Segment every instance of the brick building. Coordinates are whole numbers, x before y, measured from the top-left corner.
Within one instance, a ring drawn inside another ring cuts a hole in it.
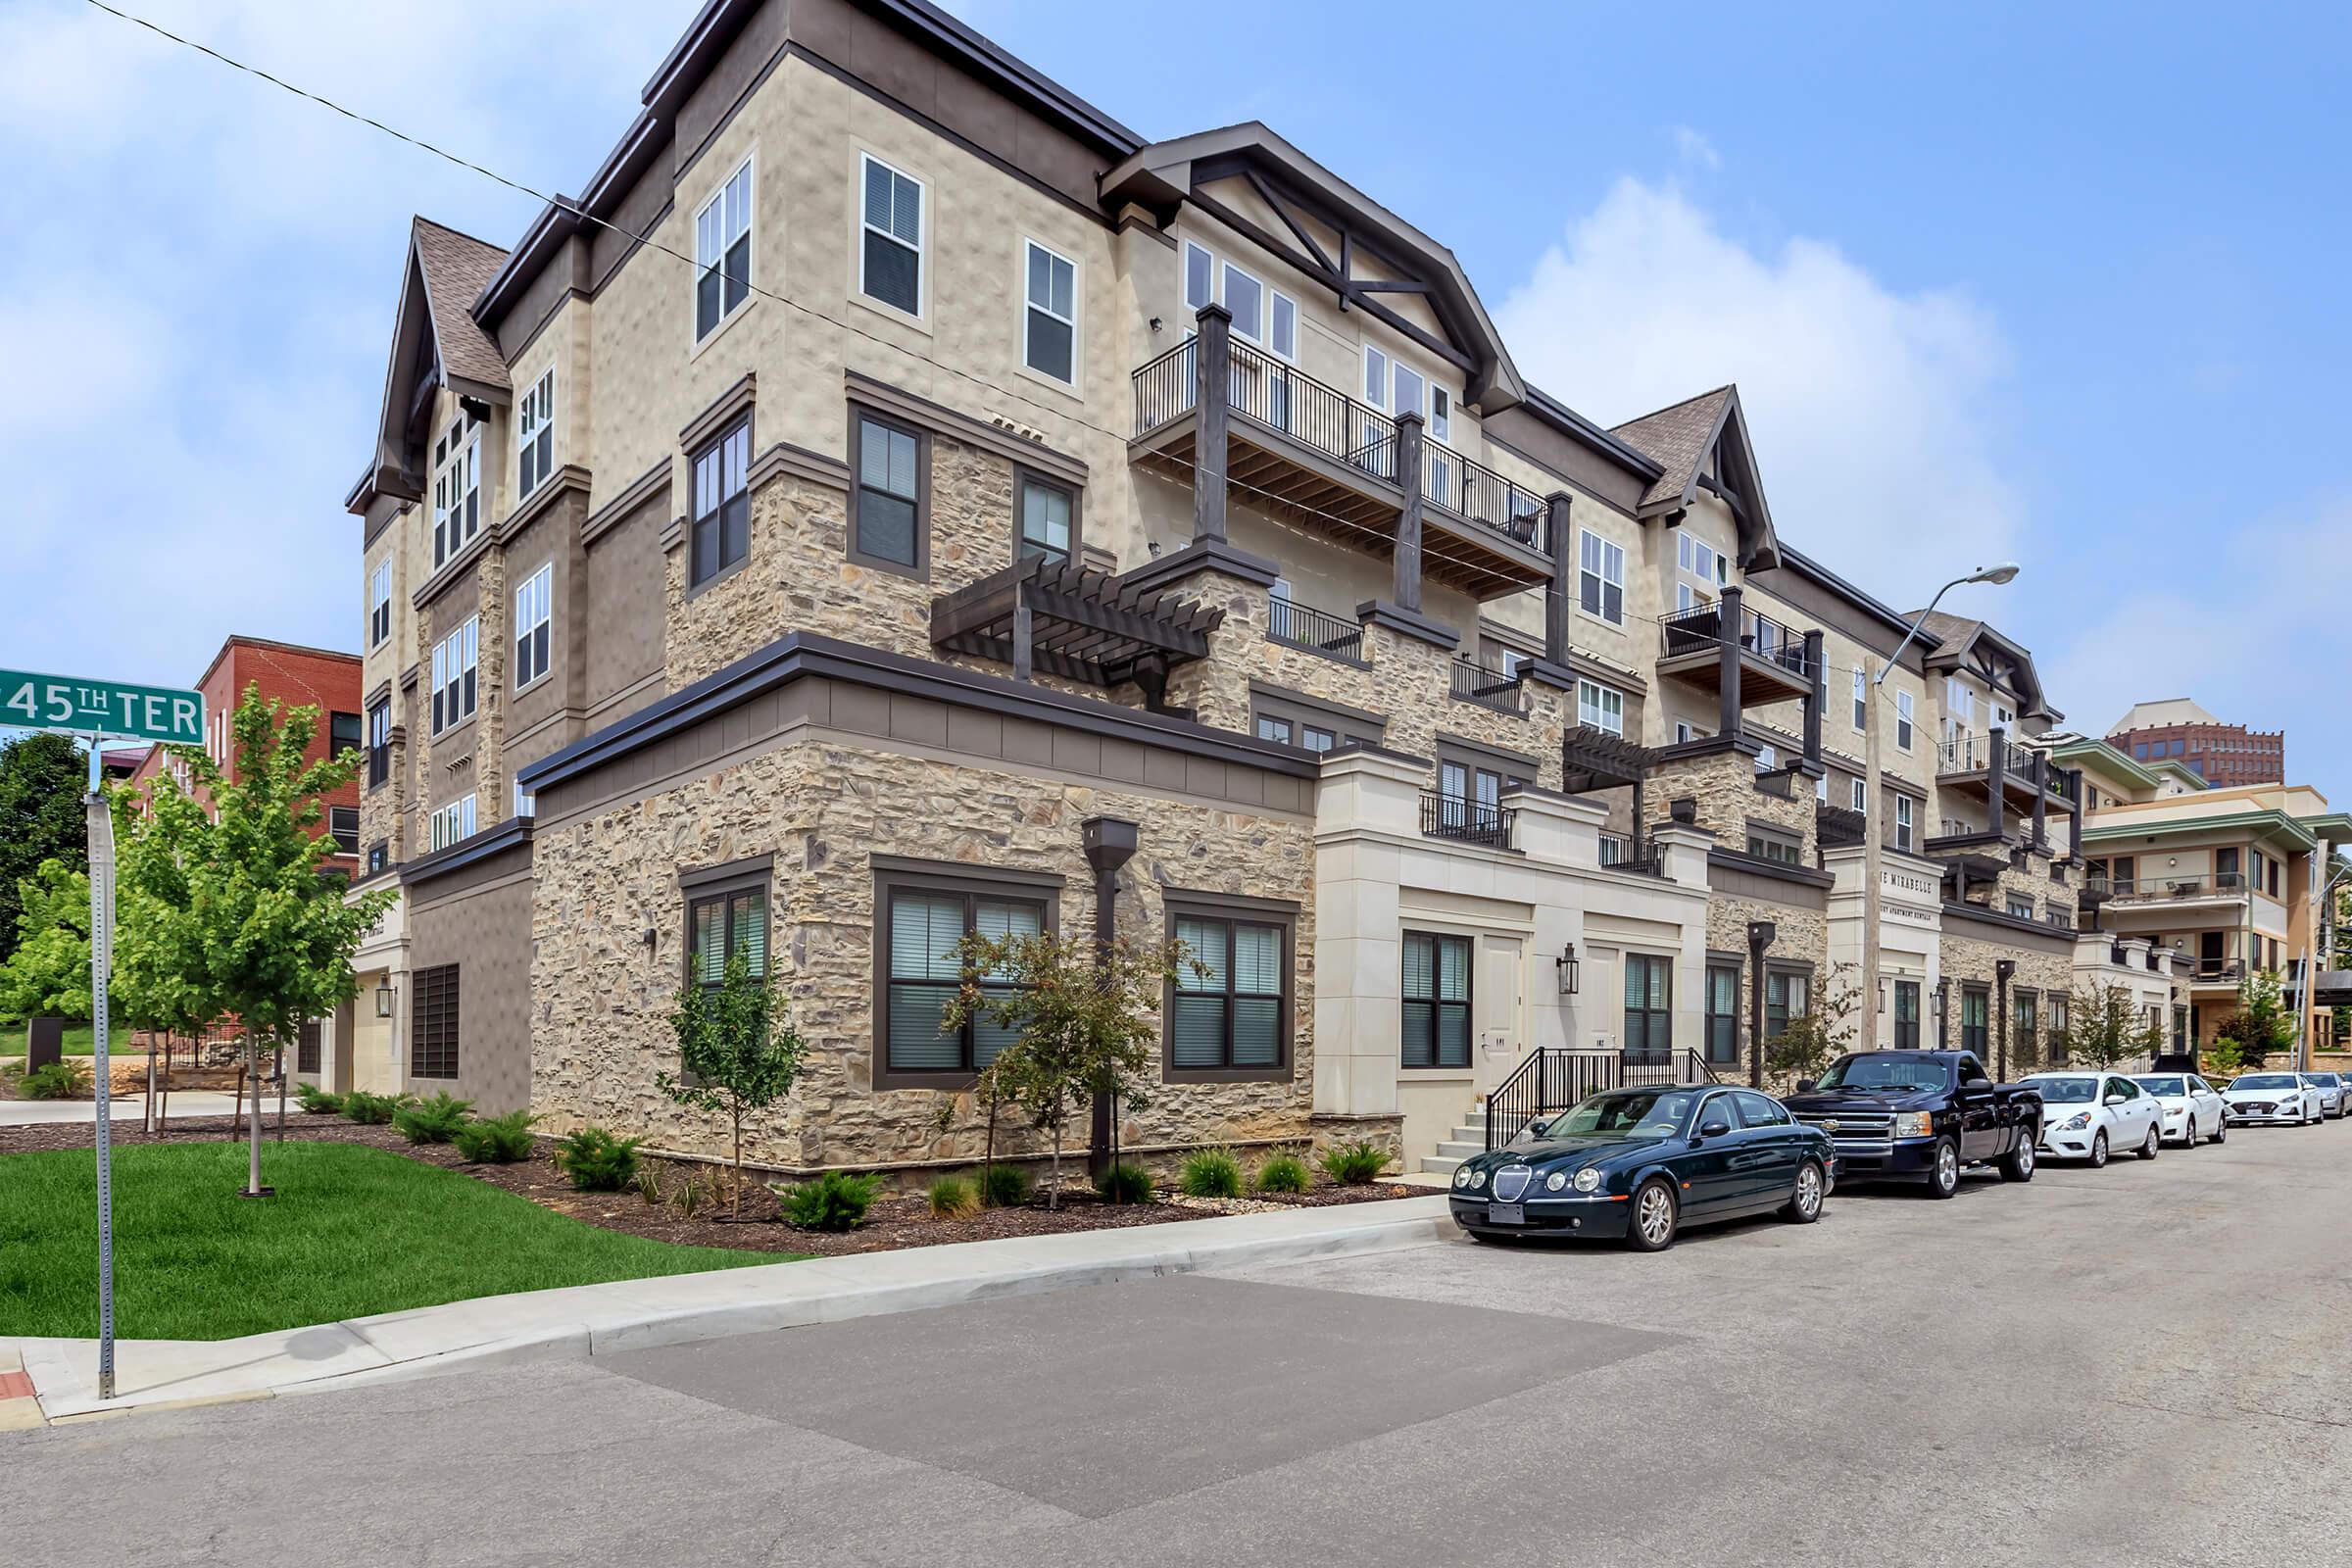
[[[2190,699],[2179,698],[2137,704],[2109,730],[2108,742],[2135,761],[2178,760],[2216,787],[2226,788],[2284,781],[2284,731],[2254,731],[2241,724],[2225,723]]]

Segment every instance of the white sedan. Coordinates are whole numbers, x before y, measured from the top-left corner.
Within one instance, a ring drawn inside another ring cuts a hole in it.
[[[2328,1116],[2340,1119],[2352,1113],[2352,1086],[2340,1075],[2334,1072],[2302,1073],[2304,1080],[2319,1090],[2323,1110]]]
[[[2295,1072],[2256,1072],[2240,1075],[2222,1091],[2228,1118],[2235,1124],[2267,1123],[2304,1125],[2320,1121],[2322,1114],[2320,1092]]]
[[[2159,1151],[2162,1117],[2158,1100],[2129,1077],[2105,1072],[2048,1072],[2030,1076],[2022,1081],[2039,1091],[2044,1104],[2039,1152],[2046,1157],[2083,1159],[2094,1168],[2103,1167],[2113,1150],[2132,1150],[2143,1159],[2153,1159]]]
[[[2227,1118],[2223,1097],[2197,1074],[2139,1074],[2132,1080],[2158,1102],[2164,1139],[2192,1149],[2201,1139],[2220,1144],[2226,1140]]]

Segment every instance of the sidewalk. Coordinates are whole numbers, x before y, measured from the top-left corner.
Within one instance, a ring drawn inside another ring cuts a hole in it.
[[[74,1123],[89,1124],[94,1121],[94,1101],[0,1101],[0,1128]],[[237,1108],[237,1096],[216,1091],[174,1090],[166,1098],[165,1112],[168,1120],[228,1116]],[[144,1114],[144,1095],[116,1094],[110,1098],[110,1122],[140,1121]],[[273,1125],[275,1115],[274,1096],[265,1100],[265,1125]]]
[[[502,1296],[225,1341],[118,1341],[116,1399],[101,1402],[96,1394],[96,1340],[0,1338],[0,1367],[18,1352],[47,1419],[146,1406],[308,1393],[531,1359],[601,1354],[1153,1275],[1380,1251],[1454,1239],[1446,1198],[1434,1196],[960,1244]]]

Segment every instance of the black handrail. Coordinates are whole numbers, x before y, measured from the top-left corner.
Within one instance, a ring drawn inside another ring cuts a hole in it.
[[[1593,1094],[1616,1088],[1711,1084],[1719,1081],[1699,1052],[1684,1047],[1654,1055],[1632,1052],[1538,1048],[1488,1097],[1485,1123],[1486,1146],[1489,1152],[1511,1143],[1544,1112],[1566,1109]]]
[[[1423,835],[1496,849],[1512,849],[1517,809],[1488,804],[1466,797],[1428,790],[1420,791],[1420,824]]]
[[[1453,697],[1479,704],[1498,711],[1516,715],[1522,713],[1522,681],[1518,674],[1505,672],[1457,656],[1451,662],[1450,692]]]
[[[1351,659],[1361,659],[1363,634],[1362,623],[1285,598],[1272,598],[1269,603],[1268,636],[1274,641],[1324,651]]]

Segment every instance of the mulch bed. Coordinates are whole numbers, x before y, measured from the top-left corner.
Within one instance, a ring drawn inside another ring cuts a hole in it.
[[[782,1220],[779,1202],[756,1172],[747,1172],[742,1222],[726,1219],[722,1200],[710,1201],[688,1220],[672,1202],[648,1203],[633,1190],[616,1194],[576,1192],[552,1162],[545,1147],[529,1160],[509,1165],[469,1164],[451,1146],[410,1144],[391,1126],[368,1126],[289,1109],[284,1138],[365,1145],[462,1172],[587,1224],[674,1244],[777,1252],[833,1255],[1002,1238],[1165,1223],[1229,1211],[1341,1204],[1426,1196],[1411,1187],[1381,1183],[1216,1203],[1179,1199],[1139,1204],[1105,1204],[1083,1185],[1063,1191],[1059,1209],[1046,1208],[1043,1194],[1028,1207],[985,1209],[963,1220],[935,1217],[922,1194],[877,1198],[863,1226],[847,1234],[803,1230]],[[136,1120],[113,1123],[116,1146],[222,1142],[232,1125],[223,1117],[172,1121],[157,1135],[148,1135]],[[0,1154],[49,1150],[88,1151],[92,1140],[88,1124],[0,1127]],[[707,1189],[724,1190],[725,1169],[649,1160],[661,1172],[662,1192],[674,1193],[691,1175]],[[265,1104],[265,1142],[277,1136],[274,1107]]]

